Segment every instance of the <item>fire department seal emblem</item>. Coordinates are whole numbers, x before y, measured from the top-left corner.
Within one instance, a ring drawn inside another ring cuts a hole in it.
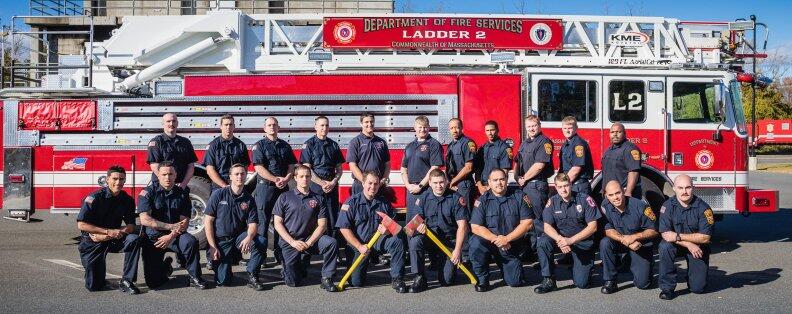
[[[696,154],[695,159],[696,166],[700,169],[705,170],[711,168],[714,162],[714,156],[712,152],[708,150],[701,150]]]
[[[577,207],[576,208],[577,212],[581,213],[583,211],[583,207],[579,204],[575,206]]]
[[[309,207],[313,209],[316,208],[317,204],[318,204],[317,200],[313,199],[310,199],[308,203]]]
[[[543,23],[537,23],[531,27],[530,32],[530,37],[533,42],[538,45],[546,45],[551,40],[552,36],[552,32],[550,28],[547,24]]]
[[[333,34],[336,41],[340,44],[349,44],[354,40],[356,35],[356,31],[354,25],[348,22],[340,22],[334,27]]]
[[[248,202],[241,202],[239,206],[242,211],[247,211],[249,207],[249,206]]]
[[[420,151],[423,152],[427,151],[428,147],[428,145],[421,145],[419,148]]]

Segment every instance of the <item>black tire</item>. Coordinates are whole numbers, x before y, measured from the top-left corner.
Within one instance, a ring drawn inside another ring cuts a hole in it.
[[[211,184],[209,180],[201,177],[193,177],[190,181],[188,185],[190,189],[190,198],[192,205],[192,210],[190,224],[187,231],[194,236],[198,240],[200,249],[204,249],[207,245],[207,242],[203,224],[203,211],[207,206],[211,192]]]
[[[666,198],[662,191],[657,184],[647,177],[641,176],[641,183],[643,191],[643,198],[650,206],[656,214],[659,213],[659,210],[663,203],[665,202]]]

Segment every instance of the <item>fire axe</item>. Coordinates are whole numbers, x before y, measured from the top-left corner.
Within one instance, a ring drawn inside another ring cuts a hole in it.
[[[386,228],[386,233],[395,236],[401,231],[402,227],[395,221],[391,218],[385,214],[381,212],[375,212],[382,218],[381,224]],[[362,254],[358,256],[342,278],[337,287],[339,291],[343,291],[348,281],[352,274],[366,256]],[[366,245],[369,251],[384,233],[377,231],[368,242]]]
[[[420,215],[416,215],[404,226],[405,233],[411,236],[415,233],[418,227],[424,224],[424,219]],[[435,244],[435,245],[445,253],[449,259],[453,256],[448,249],[436,236],[428,227],[425,233]],[[464,264],[460,262],[456,265],[469,279],[472,284],[477,284],[476,278]]]

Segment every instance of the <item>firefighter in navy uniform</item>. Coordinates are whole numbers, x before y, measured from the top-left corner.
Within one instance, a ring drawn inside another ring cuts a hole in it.
[[[329,119],[324,116],[320,116],[315,119],[315,126],[316,134],[305,142],[302,149],[300,157],[300,163],[310,168],[312,172],[311,180],[313,182],[310,187],[313,192],[323,197],[328,210],[328,219],[327,230],[329,235],[335,236],[334,226],[338,216],[339,206],[339,200],[338,183],[343,173],[342,166],[345,161],[338,143],[328,137],[329,127]]]
[[[158,180],[157,172],[158,164],[167,161],[173,166],[176,172],[175,185],[187,190],[188,184],[192,177],[194,172],[194,163],[198,161],[197,157],[190,139],[177,135],[178,121],[176,114],[172,113],[165,113],[162,119],[163,129],[163,133],[156,136],[149,142],[148,146],[147,161],[152,171],[152,184],[156,184]]]
[[[709,267],[709,259],[711,251],[710,240],[713,232],[715,219],[711,207],[704,201],[693,193],[693,186],[691,178],[686,175],[679,175],[674,180],[674,190],[676,195],[665,202],[661,208],[659,218],[659,231],[662,236],[658,251],[660,258],[659,284],[661,291],[659,298],[667,300],[673,299],[675,295],[677,269],[675,263],[677,256],[684,255],[688,263],[687,278],[688,286],[691,292],[697,294],[705,292]]]
[[[651,207],[640,199],[624,196],[620,183],[614,180],[606,183],[604,191],[606,199],[602,204],[602,211],[606,217],[605,236],[600,242],[600,255],[602,260],[604,285],[600,291],[605,294],[611,294],[618,290],[616,278],[618,272],[617,267],[616,254],[630,253],[630,270],[633,276],[634,285],[640,289],[648,289],[651,284],[653,263],[654,262],[653,249],[655,245],[655,239],[660,235],[657,231],[657,219]]]
[[[550,292],[556,289],[555,276],[555,264],[553,260],[553,253],[559,250],[563,253],[571,253],[573,261],[572,273],[574,286],[583,289],[588,287],[596,249],[592,236],[597,229],[597,220],[602,216],[594,201],[590,196],[583,194],[576,194],[571,191],[569,179],[564,173],[558,173],[554,180],[558,194],[550,198],[543,212],[544,234],[537,240],[537,248],[543,282],[533,290],[539,294]]]
[[[429,134],[429,119],[424,116],[417,116],[414,123],[415,139],[406,146],[401,165],[401,175],[405,184],[406,192],[407,217],[413,217],[417,211],[416,201],[427,189],[429,182],[429,172],[443,166],[443,158],[442,145]]]
[[[477,186],[480,194],[482,195],[487,191],[488,177],[491,171],[495,169],[501,169],[507,173],[512,167],[512,163],[513,153],[510,144],[500,139],[498,135],[499,130],[497,122],[491,120],[486,122],[484,126],[487,142],[478,150],[476,171],[477,177]]]
[[[390,203],[378,194],[381,183],[381,179],[375,171],[364,172],[362,192],[350,196],[342,206],[339,213],[339,218],[336,226],[345,238],[349,250],[355,253],[355,259],[361,254],[367,256],[352,274],[350,280],[350,284],[358,288],[365,284],[368,267],[371,259],[371,253],[365,243],[373,237],[374,233],[380,230],[383,234],[372,248],[375,253],[388,252],[391,256],[390,274],[392,281],[392,288],[399,293],[406,293],[408,290],[403,281],[406,240],[401,232],[395,236],[388,234],[385,228],[381,223],[381,217],[375,212],[381,212],[392,218],[395,214]]]
[[[207,250],[209,258],[213,260],[215,276],[215,283],[219,286],[229,285],[233,280],[232,265],[244,253],[250,253],[250,258],[247,263],[248,286],[258,291],[265,290],[259,279],[259,273],[267,248],[267,238],[257,234],[258,213],[254,197],[246,192],[244,186],[247,173],[247,166],[238,163],[230,166],[230,185],[216,190],[212,193],[204,213],[204,224],[208,246]]]
[[[361,129],[361,133],[350,141],[348,147],[346,160],[352,173],[354,181],[351,190],[351,196],[361,192],[365,172],[371,171],[375,172],[381,181],[382,189],[389,185],[390,167],[391,162],[389,149],[386,141],[373,133],[375,120],[373,114],[369,113],[363,113],[360,118]]]
[[[142,242],[142,258],[144,266],[144,275],[146,283],[150,288],[156,288],[165,283],[172,272],[170,258],[163,260],[166,250],[172,250],[179,257],[185,260],[185,265],[189,275],[189,285],[201,290],[206,289],[207,285],[201,276],[199,249],[199,243],[195,237],[186,232],[191,214],[192,206],[188,196],[181,188],[175,185],[176,174],[175,167],[169,162],[163,162],[158,164],[157,172],[159,184],[150,185],[140,192],[138,199],[138,212],[140,216],[141,225],[146,226],[146,235]]]
[[[494,168],[488,177],[489,190],[477,200],[471,214],[470,222],[473,235],[470,239],[470,259],[478,282],[475,287],[476,292],[484,292],[490,290],[489,279],[489,261],[491,257],[501,268],[505,283],[512,287],[522,286],[525,282],[522,273],[522,265],[521,256],[529,245],[526,234],[533,226],[533,209],[529,197],[520,190],[507,190],[507,175],[503,169]]]
[[[640,171],[641,167],[641,152],[639,148],[631,142],[626,140],[626,132],[624,126],[620,123],[614,123],[610,129],[611,146],[604,152],[602,159],[602,182],[608,182],[614,180],[619,182],[624,190],[625,196],[641,199],[643,197],[641,185]]]
[[[264,124],[265,137],[257,142],[252,149],[254,169],[257,174],[257,182],[254,195],[258,210],[258,234],[266,238],[270,222],[272,218],[272,211],[278,196],[288,190],[288,184],[293,175],[292,171],[297,162],[291,147],[286,141],[278,138],[279,127],[277,118],[267,117]],[[274,250],[276,261],[281,262],[282,258],[280,248],[277,244],[279,236],[277,232],[273,232]]]
[[[132,294],[140,294],[139,290],[134,283],[137,277],[139,241],[138,235],[134,234],[135,226],[135,206],[134,199],[123,190],[126,177],[124,168],[117,166],[113,166],[108,169],[106,179],[107,187],[95,191],[85,198],[77,218],[77,226],[81,233],[80,241],[78,248],[82,264],[85,270],[85,286],[90,291],[96,291],[103,290],[106,285],[106,254],[124,252],[123,276],[118,285],[120,291]],[[126,226],[121,227],[122,220]]]
[[[338,291],[333,280],[336,268],[338,249],[337,241],[332,237],[325,234],[328,227],[328,209],[323,196],[310,190],[311,176],[311,168],[300,164],[295,170],[295,176],[296,188],[292,191],[281,194],[273,210],[275,229],[281,236],[278,244],[281,248],[284,260],[283,265],[283,275],[286,285],[292,287],[300,286],[307,277],[307,269],[310,263],[311,255],[322,255],[323,259],[321,287],[329,292]]]
[[[241,140],[234,136],[235,124],[235,120],[233,116],[226,114],[220,118],[221,135],[212,140],[207,146],[202,164],[205,166],[208,175],[212,181],[212,190],[227,187],[230,183],[230,167],[235,164],[240,164],[246,167],[250,164],[250,159],[248,154],[247,147]]]
[[[532,204],[538,204],[533,207],[535,217],[533,231],[531,235],[531,248],[535,250],[536,241],[537,237],[541,235],[543,228],[543,222],[541,218],[543,207],[547,202],[549,195],[549,187],[547,179],[553,175],[554,170],[552,158],[553,149],[553,145],[550,139],[543,134],[541,130],[541,123],[538,117],[534,115],[529,115],[525,120],[525,126],[528,137],[521,143],[516,160],[515,171],[515,180],[521,188],[521,189],[530,199]]]
[[[450,181],[448,185],[448,188],[457,192],[464,198],[468,208],[472,203],[472,193],[475,183],[473,178],[474,162],[476,157],[477,147],[475,142],[462,133],[463,123],[459,118],[454,118],[449,121],[449,129],[452,139],[447,148],[445,160],[446,172]]]
[[[566,139],[561,148],[560,157],[559,173],[565,173],[570,179],[572,192],[579,194],[591,195],[590,181],[593,177],[594,171],[591,151],[588,142],[579,136],[577,132],[577,121],[575,117],[567,116],[562,121],[562,132]]]
[[[437,277],[441,286],[446,286],[452,284],[456,274],[455,269],[457,264],[462,262],[462,250],[468,230],[467,225],[468,218],[466,201],[464,197],[447,188],[447,178],[441,170],[436,169],[429,172],[429,190],[416,200],[416,214],[424,218],[425,223],[417,228],[417,232],[409,240],[409,245],[411,268],[417,275],[410,288],[410,293],[417,293],[427,289],[424,260],[427,253],[437,266]],[[432,244],[425,234],[428,227],[446,247],[453,247],[452,256],[449,260],[436,245]],[[408,220],[413,218],[408,216]]]

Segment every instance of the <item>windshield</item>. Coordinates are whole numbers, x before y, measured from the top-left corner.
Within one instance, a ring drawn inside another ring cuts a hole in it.
[[[743,104],[741,94],[741,86],[739,82],[733,80],[730,83],[730,89],[731,100],[733,105],[732,107],[734,111],[735,122],[738,132],[742,134],[747,134],[745,123],[745,117]]]

